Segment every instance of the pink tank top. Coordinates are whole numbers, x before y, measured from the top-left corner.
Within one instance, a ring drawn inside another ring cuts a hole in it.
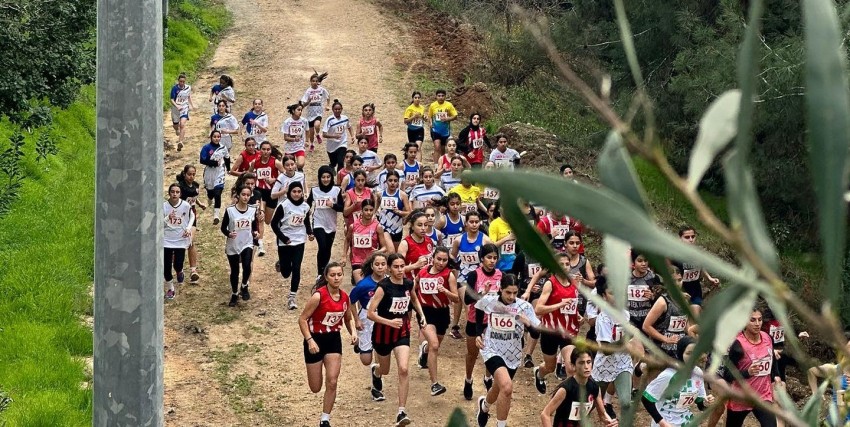
[[[359,122],[360,126],[361,134],[365,136],[368,140],[368,148],[376,152],[379,144],[378,138],[377,119],[373,116],[372,120],[366,120],[361,118]]]
[[[361,203],[363,200],[371,198],[371,189],[366,186],[360,196],[357,196],[354,188],[350,189],[346,191],[355,208],[350,215],[344,217],[346,224],[350,226],[355,222],[355,219],[359,220],[360,216],[361,207]]]
[[[475,291],[480,294],[486,291],[485,295],[490,294],[496,294],[500,291],[502,274],[500,270],[495,270],[494,274],[490,276],[486,275],[480,266],[475,270],[476,276]],[[474,304],[469,304],[468,315],[467,321],[474,323],[476,322]],[[487,323],[487,317],[485,316],[482,323]]]
[[[741,331],[736,338],[743,348],[744,356],[738,361],[737,369],[744,371],[748,370],[751,365],[755,364],[759,366],[759,371],[755,375],[750,377],[745,380],[748,384],[763,400],[773,402],[773,397],[771,372],[772,368],[773,358],[772,344],[770,336],[765,331],[760,331],[761,341],[757,344],[751,344]],[[751,405],[741,402],[730,400],[727,404],[727,408],[734,411],[742,411],[754,409]],[[732,388],[737,390],[741,390],[739,386],[733,383]]]
[[[379,247],[379,242],[377,232],[377,228],[379,224],[377,220],[373,218],[370,224],[365,225],[360,221],[356,221],[352,224],[351,259],[352,265],[362,265],[365,260]]]

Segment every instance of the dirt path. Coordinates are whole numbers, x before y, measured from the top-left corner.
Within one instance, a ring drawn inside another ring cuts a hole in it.
[[[255,259],[251,301],[233,309],[225,306],[229,295],[227,264],[223,252],[224,239],[213,225],[211,211],[200,212],[197,243],[200,253],[201,284],[181,286],[176,299],[166,304],[166,412],[169,426],[275,425],[317,426],[322,397],[308,392],[302,352],[302,340],[296,321],[298,313],[284,308],[288,286],[274,269],[273,239],[266,239],[270,255]],[[226,0],[235,18],[234,29],[221,43],[205,73],[193,84],[196,103],[189,129],[189,142],[183,152],[167,151],[165,176],[166,186],[186,163],[196,164],[200,147],[206,142],[210,107],[205,98],[221,72],[234,77],[238,100],[233,113],[240,118],[249,108],[252,97],[262,97],[271,120],[271,140],[278,142],[277,129],[286,115],[285,106],[294,102],[303,92],[314,69],[331,73],[325,84],[333,98],[341,99],[350,118],[358,117],[361,104],[374,102],[387,131],[379,155],[391,150],[398,153],[406,140],[400,103],[414,88],[403,83],[394,65],[418,59],[410,47],[412,34],[381,15],[376,5],[360,0]],[[440,375],[449,392],[439,397],[430,397],[427,371],[416,368],[414,346],[411,357],[411,389],[407,410],[415,425],[445,425],[451,411],[458,405],[472,420],[475,404],[462,399],[464,342],[447,339],[441,351]],[[339,426],[393,425],[396,412],[395,368],[385,379],[386,402],[372,403],[368,391],[368,372],[352,351],[345,351],[333,424]],[[511,425],[537,425],[539,412],[547,399],[534,390],[529,369],[521,369],[516,378],[515,396],[510,418]],[[307,243],[299,301],[302,307],[315,275],[316,243]],[[309,156],[305,172],[310,186],[314,184],[317,166],[326,162],[324,147]],[[483,393],[483,364],[476,366],[475,395]],[[169,123],[165,123],[168,143],[177,142]],[[341,242],[337,239],[333,259],[341,257]],[[234,146],[234,157],[242,145]]]

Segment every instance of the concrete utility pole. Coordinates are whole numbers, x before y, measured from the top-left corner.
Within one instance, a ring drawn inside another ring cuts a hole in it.
[[[162,0],[97,0],[97,145],[95,234],[94,385],[94,426],[163,426],[163,253],[161,249],[163,188],[162,85]]]

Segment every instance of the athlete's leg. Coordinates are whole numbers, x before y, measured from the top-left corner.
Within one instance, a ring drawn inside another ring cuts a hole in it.
[[[472,337],[468,336],[466,339],[466,344],[467,350],[465,358],[465,372],[467,381],[471,381],[474,369],[477,359],[479,355],[479,349],[476,343],[476,337]]]
[[[240,254],[235,254],[233,255],[227,255],[228,262],[230,267],[230,276],[229,276],[232,292],[235,295],[238,291],[238,285],[240,265]]]
[[[338,379],[341,368],[341,354],[335,353],[326,354],[323,361],[326,373],[325,378],[325,392],[323,398],[323,413],[330,414],[333,408],[337,394]]]
[[[443,336],[438,336],[434,325],[428,324],[425,328],[421,329],[422,333],[427,341],[427,359],[429,375],[432,384],[437,382],[437,358],[439,351],[439,347],[442,340]]]
[[[499,367],[493,375],[495,379],[494,386],[488,394],[487,399],[487,403],[490,404],[490,395],[494,389],[497,389],[497,395],[499,403],[497,408],[496,415],[497,422],[500,421],[506,421],[511,407],[513,382],[506,367]],[[493,403],[495,403],[496,399],[494,396]]]
[[[570,362],[570,358],[572,353],[575,348],[576,347],[571,344],[565,346],[561,348],[560,352],[562,361],[566,370],[568,376],[574,375],[575,371],[575,367]]]
[[[302,155],[296,157],[296,163],[298,171],[303,171],[306,161],[306,157]]]
[[[317,393],[321,390],[323,379],[323,362],[319,362],[306,364],[307,375],[308,379],[308,385],[312,393]]]
[[[398,371],[398,399],[399,407],[405,407],[408,395],[409,385],[409,361],[410,347],[406,345],[394,347],[393,352],[395,357]]]
[[[165,282],[170,282],[174,279],[173,272],[173,268],[172,268],[174,256],[175,249],[171,248],[164,248],[164,271],[163,269]]]
[[[242,267],[242,286],[247,286],[248,283],[251,276],[252,270],[253,248],[249,246],[249,248],[244,249],[240,255]]]

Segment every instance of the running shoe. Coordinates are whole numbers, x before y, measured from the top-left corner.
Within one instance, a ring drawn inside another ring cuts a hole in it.
[[[261,257],[265,256],[266,252],[263,244],[261,242],[258,246],[258,256]]]
[[[557,363],[555,373],[557,378],[561,380],[566,379],[567,375],[565,367],[563,363]]]
[[[382,378],[376,375],[376,371],[379,365],[374,363],[370,366],[372,378],[372,388],[380,392],[383,387]]]
[[[315,148],[313,143],[311,143],[309,147],[309,152],[312,153],[313,153]]]
[[[473,385],[471,381],[468,381],[464,380],[464,386],[463,393],[465,400],[472,400],[473,394]]]
[[[182,150],[183,146],[184,146],[182,142],[178,142],[177,146],[176,151],[180,152]]]
[[[173,289],[169,289],[166,291],[165,298],[168,300],[173,300],[175,296],[175,292]]]
[[[331,425],[329,421],[325,420],[320,422],[319,427],[331,427]]]
[[[446,392],[446,388],[442,385],[438,383],[434,383],[431,387],[431,395],[434,396],[440,395]]]
[[[275,264],[275,268],[276,272],[280,273],[280,261],[277,261]]]
[[[316,140],[318,144],[322,144],[322,137],[320,135],[316,135]]]
[[[185,278],[184,272],[182,271],[181,271],[176,274],[177,282],[178,284],[182,284],[184,282]]]
[[[428,367],[427,364],[427,352],[425,352],[425,349],[427,345],[427,342],[422,342],[420,346],[419,347],[419,351],[418,362],[420,369],[425,369]]]
[[[294,310],[298,308],[297,303],[296,305],[295,297],[291,296],[289,296],[288,299],[288,309],[290,310]]]
[[[200,278],[199,273],[198,275],[197,271],[192,271],[190,275],[190,284],[193,284],[198,282]]]
[[[485,401],[485,397],[481,396],[478,400],[476,415],[477,422],[479,427],[485,427],[489,419],[490,415],[488,412],[485,412],[483,406]]]
[[[534,380],[535,382],[535,386],[539,393],[544,394],[546,393],[546,390],[547,386],[546,381],[540,378],[539,376],[539,372],[540,368],[539,367],[535,367],[533,371]]]
[[[395,426],[400,427],[410,425],[411,421],[405,412],[404,413],[403,411],[398,414],[397,419]]]
[[[463,337],[460,331],[460,327],[456,325],[451,328],[450,336],[454,339],[458,339],[459,340],[463,338]]]
[[[249,301],[251,297],[248,288],[248,284],[241,286],[241,290],[240,295],[243,301]]]
[[[213,221],[213,225],[218,225],[220,223],[220,219],[218,217],[214,217]]]
[[[493,378],[492,376],[488,378],[486,377],[483,378],[483,382],[487,391],[489,392],[493,385]]]
[[[526,354],[524,358],[524,367],[529,369],[534,367],[535,366],[533,362],[532,356],[530,354]]]
[[[613,404],[609,403],[605,403],[607,404],[604,404],[604,409],[607,415],[612,419],[617,419],[617,415],[613,407]]]
[[[238,298],[238,294],[234,294],[236,293],[232,294],[228,305],[230,306],[228,307],[233,307],[237,306]]]
[[[371,394],[372,400],[378,402],[386,400],[382,392],[374,388],[371,388]]]

